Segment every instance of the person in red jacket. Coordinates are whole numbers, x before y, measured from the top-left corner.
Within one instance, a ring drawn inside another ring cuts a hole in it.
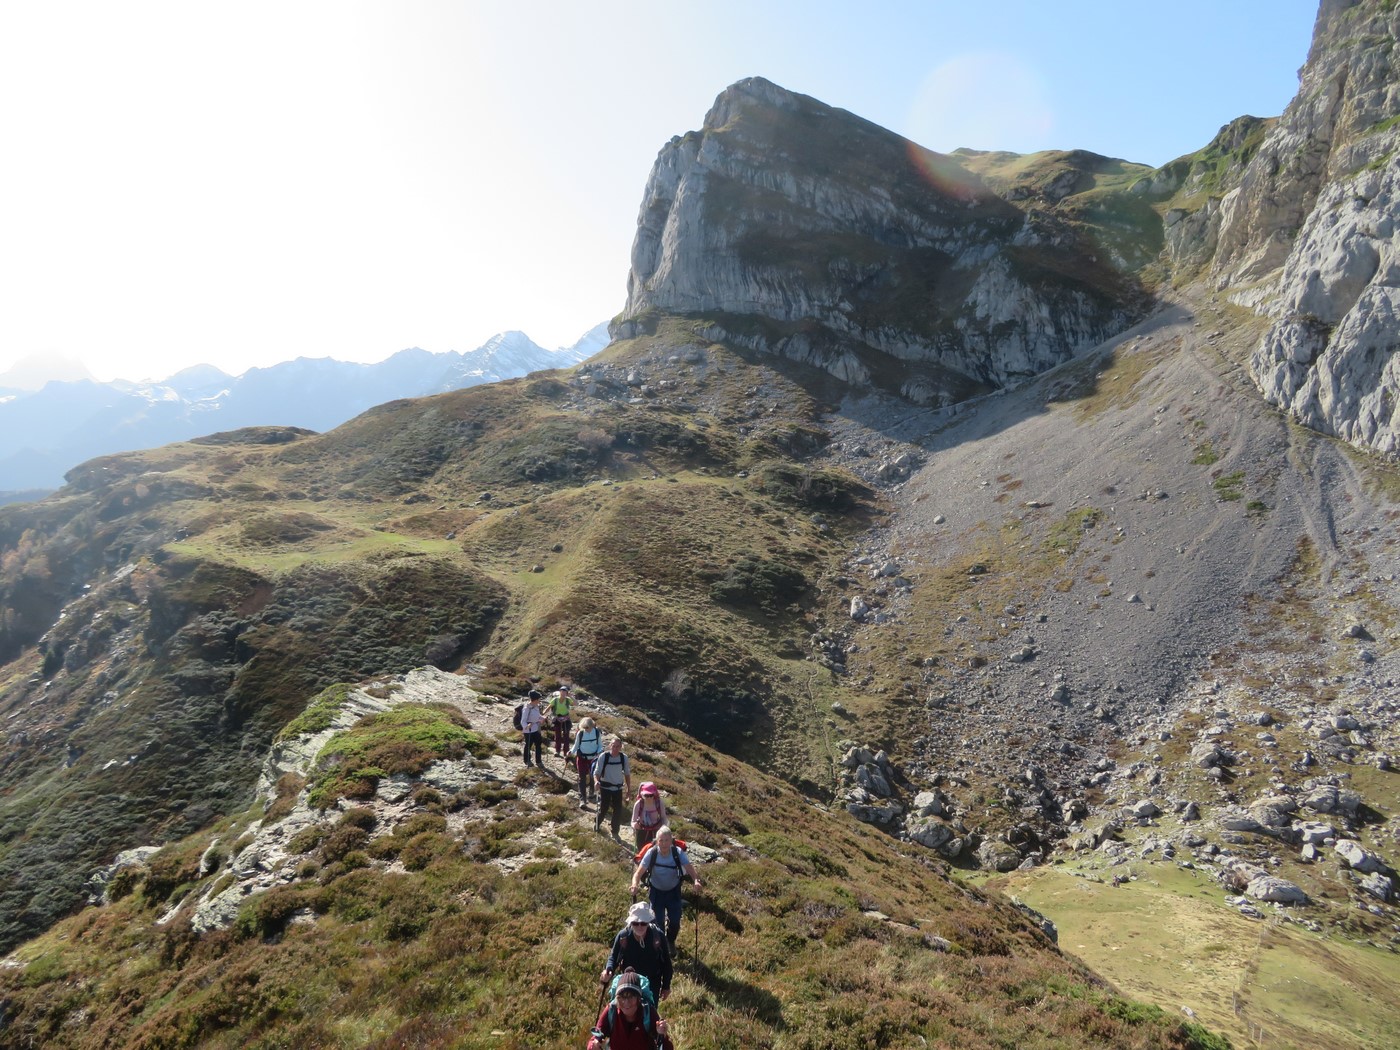
[[[674,1050],[666,1021],[657,1018],[655,1008],[643,999],[639,980],[634,972],[626,971],[618,978],[613,1002],[607,1005],[600,1014],[587,1046],[588,1050],[644,1050]]]

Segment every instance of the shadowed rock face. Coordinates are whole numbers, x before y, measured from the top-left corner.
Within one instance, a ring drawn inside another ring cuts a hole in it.
[[[1400,360],[1395,353],[1400,281],[1395,216],[1400,208],[1400,101],[1394,55],[1400,11],[1373,0],[1325,0],[1319,12],[1313,45],[1301,75],[1300,91],[1247,168],[1239,186],[1222,201],[1219,247],[1212,273],[1219,288],[1275,320],[1252,354],[1251,373],[1266,398],[1310,427],[1386,454],[1400,452]]]
[[[659,154],[644,194],[628,283],[628,305],[614,337],[644,331],[648,311],[701,315],[717,324],[712,336],[815,365],[858,387],[879,387],[923,404],[948,404],[1040,372],[1119,331],[1137,315],[1138,291],[1046,210],[1017,209],[950,157],[935,154],[851,114],[752,77],[721,93],[700,131],[673,139]]]

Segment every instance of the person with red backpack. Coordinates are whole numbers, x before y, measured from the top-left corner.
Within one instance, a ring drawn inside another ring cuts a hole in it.
[[[613,999],[601,1012],[587,1044],[589,1050],[674,1050],[666,1021],[657,1017],[655,1004],[650,1001],[650,995],[640,976],[632,971],[625,971],[616,978],[613,989]]]
[[[683,906],[681,893],[682,877],[689,876],[698,890],[702,884],[686,852],[677,845],[672,830],[666,825],[657,831],[654,843],[638,861],[631,883],[631,892],[634,899],[638,893],[643,877],[649,877],[649,900],[656,913],[664,919],[663,928],[673,952],[680,930]]]
[[[656,990],[660,1000],[665,1000],[669,994],[673,973],[673,967],[669,943],[660,929],[654,925],[655,913],[645,901],[632,904],[627,916],[627,923],[614,939],[611,951],[600,979],[605,986],[615,975],[630,969],[646,977],[651,987]]]

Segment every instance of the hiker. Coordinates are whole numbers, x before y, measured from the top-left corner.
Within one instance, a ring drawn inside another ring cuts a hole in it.
[[[632,814],[631,825],[634,831],[636,847],[640,848],[653,840],[658,829],[667,823],[667,811],[654,782],[643,782],[640,786]]]
[[[547,712],[552,715],[554,749],[556,757],[563,757],[569,749],[570,739],[572,709],[575,701],[569,684],[561,684],[548,698],[546,708]]]
[[[662,826],[656,833],[654,847],[648,850],[637,864],[631,883],[631,893],[635,899],[644,875],[649,875],[649,900],[653,908],[662,919],[662,927],[673,950],[680,931],[682,912],[682,875],[689,876],[698,890],[702,885],[686,852],[675,845],[674,835],[669,826]]]
[[[538,691],[532,689],[528,693],[525,704],[521,712],[521,728],[523,735],[523,761],[526,766],[532,765],[530,751],[533,744],[535,754],[535,763],[542,767],[542,729],[544,714],[540,705],[541,695]]]
[[[630,759],[623,751],[623,742],[621,736],[614,736],[611,741],[608,750],[599,755],[593,767],[594,782],[598,789],[600,802],[595,824],[595,831],[600,831],[604,816],[611,811],[612,833],[614,838],[618,837],[624,802],[631,800]]]
[[[630,968],[645,976],[661,1001],[669,996],[673,970],[670,946],[663,933],[654,923],[656,914],[647,902],[636,902],[629,909],[626,926],[615,937],[606,965],[601,975],[601,981],[605,986],[615,974]]]
[[[613,1001],[602,1010],[587,1045],[588,1050],[674,1050],[666,1021],[658,1018],[654,1006],[644,1001],[641,980],[635,972],[624,972],[617,978]]]
[[[577,773],[580,798],[579,809],[586,809],[589,801],[598,801],[592,775],[593,766],[603,747],[601,731],[597,727],[592,717],[586,716],[581,721],[570,748],[570,753],[573,757]]]

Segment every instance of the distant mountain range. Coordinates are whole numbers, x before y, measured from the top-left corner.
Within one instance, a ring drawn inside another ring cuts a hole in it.
[[[520,331],[500,332],[474,351],[433,353],[417,348],[405,349],[374,365],[323,358],[300,358],[233,377],[212,366],[198,364],[159,382],[51,381],[36,391],[0,386],[0,502],[36,497],[61,485],[66,471],[94,456],[158,446],[215,432],[262,425],[292,425],[318,431],[329,430],[373,406],[396,399],[425,396],[519,376],[541,369],[571,366],[593,355],[608,343],[606,324],[599,324],[571,346],[548,351]]]

